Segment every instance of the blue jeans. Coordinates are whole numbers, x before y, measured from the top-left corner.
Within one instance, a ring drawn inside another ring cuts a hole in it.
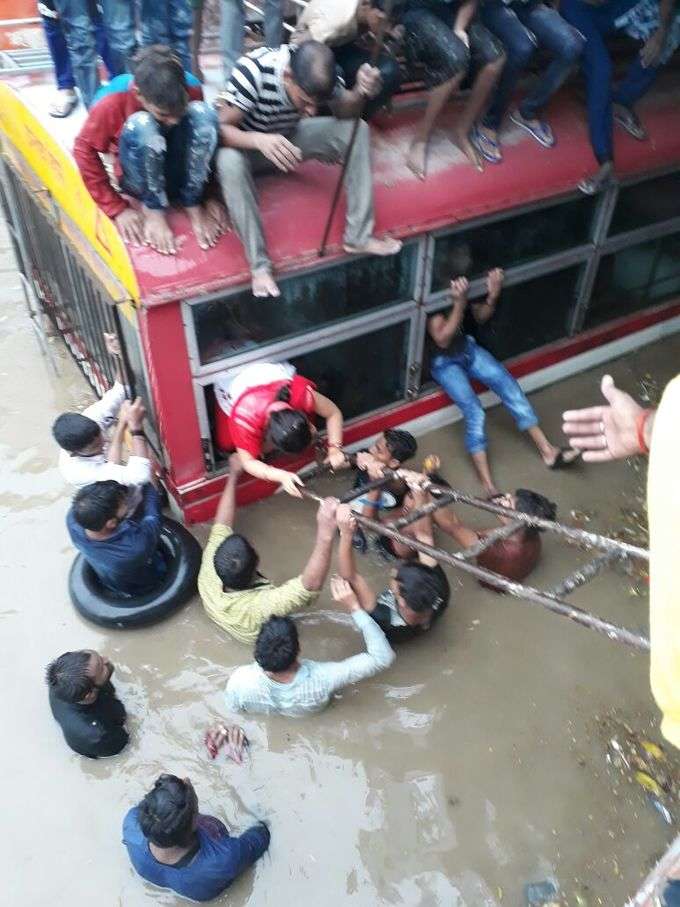
[[[470,379],[475,379],[494,391],[512,415],[519,430],[524,431],[539,424],[536,413],[516,380],[492,354],[478,345],[472,336],[465,336],[465,345],[461,352],[454,354],[439,352],[434,354],[431,364],[431,373],[433,378],[460,409],[465,423],[465,445],[468,453],[473,454],[487,450],[487,440],[485,432],[485,413],[477,395],[471,385]]]
[[[202,201],[218,139],[218,123],[216,111],[204,101],[191,101],[181,121],[174,127],[164,128],[146,111],[139,111],[128,118],[121,133],[119,143],[119,158],[123,174],[121,187],[125,193],[137,198],[150,210],[168,209],[171,201],[185,207],[194,207]]]
[[[89,0],[54,0],[65,36],[76,86],[79,90],[84,104],[89,108],[98,87],[96,23]],[[100,0],[104,27],[109,50],[107,67],[112,77],[130,70],[129,64],[135,48],[135,39],[132,0]]]
[[[70,58],[63,29],[59,19],[42,16],[42,23],[48,47],[54,68],[58,89],[74,89],[75,83]],[[112,74],[112,62],[110,57],[106,35],[100,13],[97,9],[94,17],[95,25],[95,39],[97,53],[104,63],[108,73]]]
[[[547,50],[551,56],[551,61],[545,71],[541,73],[536,85],[519,106],[521,115],[528,119],[535,119],[562,84],[581,55],[585,41],[576,29],[562,18],[558,12],[541,2],[516,2],[508,6],[501,0],[484,0],[479,9],[479,15],[484,25],[505,44],[507,60],[494,94],[491,104],[483,121],[484,125],[495,130],[499,129],[520,76],[527,67],[537,47]]]
[[[190,44],[193,22],[193,11],[190,0],[141,0],[140,13],[142,46],[161,44],[171,47],[180,58],[185,71],[192,72],[192,62]]]
[[[659,66],[644,68],[638,54],[617,89],[612,86],[612,61],[605,42],[606,37],[615,31],[615,21],[639,2],[639,0],[609,0],[598,7],[576,0],[562,0],[560,9],[563,17],[582,33],[586,39],[582,62],[586,83],[588,121],[591,144],[597,161],[602,164],[613,160],[613,126],[612,103],[619,103],[631,108],[651,86],[659,70]]]
[[[243,0],[221,0],[221,27],[220,36],[223,59],[223,71],[225,81],[229,79],[233,68],[237,60],[243,54],[245,24],[246,20]],[[281,46],[283,31],[282,0],[263,0],[264,18],[264,36],[266,45],[275,48]]]

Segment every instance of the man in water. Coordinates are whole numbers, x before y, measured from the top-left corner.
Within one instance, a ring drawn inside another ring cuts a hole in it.
[[[325,581],[328,572],[336,529],[336,499],[328,498],[321,504],[317,513],[317,530],[314,548],[301,574],[277,586],[258,573],[259,555],[246,537],[234,531],[236,512],[236,488],[243,468],[238,454],[233,454],[229,461],[230,471],[203,556],[198,581],[198,590],[208,616],[223,629],[240,642],[253,645],[264,623],[273,615],[284,616],[308,606],[315,601]]]
[[[99,400],[80,413],[66,412],[57,417],[52,427],[53,436],[60,448],[59,468],[65,481],[80,488],[97,481],[113,480],[129,487],[129,508],[131,513],[141,500],[141,487],[151,480],[151,463],[143,425],[146,412],[140,397],[133,402],[127,402],[119,343],[115,335],[105,333],[104,338],[107,351],[116,358],[117,364],[114,384]],[[122,463],[124,439],[128,430],[130,434],[132,449],[126,464]]]
[[[126,714],[124,706],[116,696],[111,680],[114,667],[107,658],[92,650],[80,650],[63,654],[48,665],[46,672],[50,706],[54,717],[61,727],[66,742],[70,748],[81,755],[92,758],[116,755],[126,746],[129,738],[125,728]]]
[[[167,572],[167,564],[160,547],[162,518],[158,493],[152,484],[144,486],[141,505],[132,517],[128,516],[127,488],[115,481],[102,481],[86,486],[77,493],[67,516],[67,526],[72,542],[107,589],[124,597],[148,594],[159,586]]]
[[[163,773],[156,781],[152,789],[139,804],[128,812],[123,822],[123,840],[133,867],[141,877],[160,888],[169,889],[182,897],[201,902],[217,898],[236,878],[257,861],[268,848],[270,839],[268,827],[261,821],[239,836],[232,836],[222,821],[214,817],[199,813],[197,795],[189,779]]]
[[[229,679],[226,692],[226,701],[228,710],[266,714],[275,713],[292,717],[318,712],[327,706],[334,694],[345,687],[371,677],[386,669],[393,663],[395,656],[381,628],[367,615],[350,585],[338,576],[331,579],[331,595],[351,616],[354,623],[364,637],[366,651],[338,662],[319,662],[300,658],[300,645],[296,625],[289,617],[271,617],[260,630],[255,646],[255,661],[251,664],[237,668]],[[343,508],[344,521],[340,532],[349,531],[351,544],[351,522],[349,508]]]

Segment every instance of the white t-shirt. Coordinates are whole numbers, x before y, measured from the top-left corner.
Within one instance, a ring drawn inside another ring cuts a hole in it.
[[[92,456],[73,455],[62,449],[59,456],[59,467],[63,477],[67,482],[79,488],[98,481],[114,480],[126,486],[132,486],[130,497],[130,509],[134,510],[141,501],[141,486],[151,481],[151,463],[149,459],[137,456],[130,456],[126,464],[109,463],[106,457],[109,443],[105,443],[102,453]],[[125,398],[125,387],[117,381],[99,400],[83,411],[82,415],[94,420],[105,434],[116,420],[118,412]]]
[[[296,373],[296,369],[288,361],[279,363],[254,363],[239,369],[234,369],[223,373],[217,377],[214,386],[215,397],[222,411],[228,416],[230,415],[234,404],[245,392],[252,388],[266,385],[279,381],[291,380]]]
[[[299,43],[301,39],[309,38],[331,46],[335,46],[348,43],[355,39],[358,32],[357,13],[359,5],[359,0],[311,0],[298,18],[296,29],[291,43]]]

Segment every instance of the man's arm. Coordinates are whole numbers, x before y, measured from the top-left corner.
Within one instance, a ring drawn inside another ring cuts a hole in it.
[[[336,529],[336,512],[338,503],[336,498],[326,498],[319,507],[317,513],[317,530],[314,548],[302,574],[302,583],[305,589],[311,592],[319,591],[322,587],[327,576]]]
[[[152,483],[144,486],[142,499],[143,515],[137,524],[137,535],[141,548],[139,556],[140,560],[146,560],[154,553],[158,545],[162,524],[162,515],[160,505],[160,499],[158,493]]]
[[[418,520],[412,524],[413,533],[416,539],[420,542],[434,547],[434,540],[432,520],[431,514]],[[411,486],[411,492],[414,503],[414,509],[419,509],[428,503],[429,495],[419,486]],[[432,567],[437,565],[437,560],[421,552],[418,552],[418,559],[421,564]]]
[[[304,482],[297,474],[284,469],[275,467],[265,463],[248,451],[238,447],[236,452],[239,456],[244,470],[255,478],[274,483],[279,483],[287,493],[295,497],[301,497],[297,486],[303,486]]]
[[[660,58],[665,46],[675,9],[675,0],[660,0],[659,7],[659,17],[660,23],[658,28],[649,38],[644,45],[640,52],[641,62],[645,68],[658,65]]]
[[[218,505],[215,516],[214,523],[220,525],[224,525],[233,528],[235,522],[236,508],[236,491],[239,478],[243,471],[243,468],[240,456],[236,452],[229,457],[229,473],[227,481]]]
[[[487,296],[483,302],[476,301],[471,303],[472,314],[475,320],[478,324],[484,324],[494,315],[504,279],[504,271],[498,267],[488,272],[487,279]]]
[[[228,858],[231,877],[234,879],[256,862],[268,849],[271,837],[268,826],[264,822],[260,822],[237,837],[229,837],[229,853]]]
[[[337,509],[337,524],[340,531],[340,539],[338,551],[338,567],[340,575],[351,587],[362,609],[370,614],[376,608],[376,597],[367,581],[357,572],[352,543],[353,534],[356,527],[356,522],[348,504],[340,504]]]
[[[340,603],[350,614],[354,622],[362,633],[367,651],[338,662],[323,663],[323,669],[326,683],[331,693],[350,685],[373,676],[389,667],[394,661],[396,657],[382,629],[362,608],[354,591],[347,581],[335,575],[330,583],[334,600]]]
[[[120,409],[126,398],[126,390],[124,384],[117,381],[104,394],[100,399],[86,408],[82,414],[93,420],[103,429],[109,427],[117,417]]]
[[[368,63],[364,63],[357,72],[355,84],[351,90],[345,89],[339,89],[329,103],[330,110],[337,119],[348,119],[360,116],[367,100],[375,97],[379,94],[382,87],[382,82],[380,71]]]
[[[469,39],[467,31],[475,15],[477,8],[477,0],[468,0],[461,4],[458,10],[454,24],[454,32],[462,41],[469,49]]]
[[[429,318],[427,324],[427,330],[435,344],[442,349],[447,348],[453,337],[458,333],[461,328],[467,304],[467,293],[469,286],[469,281],[464,277],[460,277],[451,281],[450,286],[453,304],[448,316],[436,315]]]
[[[357,453],[356,460],[356,465],[366,475],[369,482],[381,477],[383,468],[381,463],[374,458],[370,453],[364,451]],[[361,505],[361,514],[366,517],[372,519],[377,519],[378,515],[378,506],[382,492],[380,488],[361,494],[361,500],[366,501],[366,504]]]
[[[260,152],[272,162],[277,168],[285,172],[294,171],[303,158],[300,149],[282,135],[265,133],[239,128],[245,116],[246,111],[224,100],[218,110],[221,142],[224,146],[242,150],[255,150]]]

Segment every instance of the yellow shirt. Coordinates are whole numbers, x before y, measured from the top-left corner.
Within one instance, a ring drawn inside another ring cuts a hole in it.
[[[318,596],[318,592],[308,591],[303,585],[300,575],[278,587],[262,577],[256,585],[243,590],[225,591],[214,566],[214,555],[220,544],[233,533],[233,528],[217,523],[212,528],[202,559],[198,580],[198,590],[205,609],[210,618],[238,641],[248,644],[254,644],[260,629],[267,619],[273,615],[284,616],[311,604]]]
[[[296,30],[291,40],[292,43],[299,43],[303,40],[312,39],[331,46],[335,46],[348,43],[356,38],[358,32],[357,15],[359,0],[311,0],[298,18]]]
[[[663,714],[661,730],[665,738],[680,749],[680,474],[677,469],[680,453],[680,374],[666,388],[654,422],[648,472],[648,509],[650,536],[650,592],[651,686],[656,701]]]

